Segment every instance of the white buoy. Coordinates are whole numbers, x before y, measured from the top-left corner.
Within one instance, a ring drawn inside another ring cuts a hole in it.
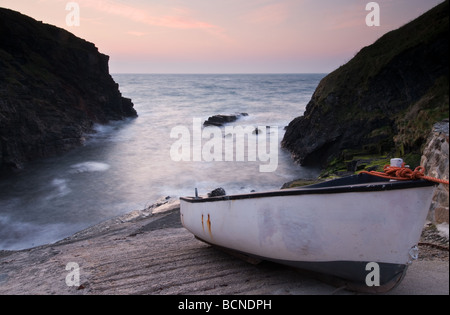
[[[393,167],[402,167],[403,163],[403,159],[399,158],[394,158],[390,160],[390,166]],[[392,182],[397,180],[391,179],[390,181]]]
[[[390,166],[395,167],[402,167],[403,161],[403,159],[399,158],[394,158],[390,160]]]

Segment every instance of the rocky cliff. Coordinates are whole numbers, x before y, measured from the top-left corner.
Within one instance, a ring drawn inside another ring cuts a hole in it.
[[[24,163],[33,159],[53,155],[82,144],[85,133],[91,131],[94,123],[105,123],[111,120],[120,120],[126,117],[133,117],[137,115],[131,100],[123,97],[119,91],[118,86],[110,75],[108,65],[109,57],[99,52],[95,45],[77,37],[62,29],[42,23],[14,11],[0,8],[0,175],[7,170],[21,168]]]
[[[434,123],[448,117],[449,87],[448,73],[449,37],[449,1],[447,0],[415,20],[394,31],[387,33],[373,44],[364,48],[351,60],[324,78],[318,86],[309,103],[303,116],[295,118],[288,126],[281,145],[290,151],[296,161],[303,165],[321,164],[323,166],[348,162],[354,156],[394,154],[402,156],[415,155],[420,162],[421,151],[430,130]]]
[[[448,119],[435,124],[432,129],[427,140],[421,160],[421,164],[425,169],[425,175],[445,180],[449,180],[449,120]],[[447,185],[440,184],[437,188],[433,196],[428,218],[431,222],[439,224],[444,222],[449,223],[449,186]]]

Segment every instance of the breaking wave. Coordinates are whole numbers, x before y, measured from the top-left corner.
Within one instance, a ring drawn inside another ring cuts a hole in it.
[[[75,173],[94,172],[104,172],[110,169],[110,165],[105,163],[96,162],[88,161],[90,162],[86,162],[73,165],[71,167],[72,170],[71,173]]]

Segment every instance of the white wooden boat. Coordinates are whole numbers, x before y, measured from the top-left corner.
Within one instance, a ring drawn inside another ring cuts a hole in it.
[[[403,278],[409,265],[417,256],[417,247],[430,205],[435,184],[424,180],[406,181],[389,181],[366,173],[299,188],[246,194],[211,197],[181,197],[181,218],[183,226],[199,239],[213,245],[263,260],[272,261],[329,276],[337,283],[346,285],[348,289],[369,292],[386,292],[396,286]],[[376,269],[368,269],[369,263],[378,263],[378,274],[369,274]],[[365,281],[370,276],[379,276],[379,283]]]

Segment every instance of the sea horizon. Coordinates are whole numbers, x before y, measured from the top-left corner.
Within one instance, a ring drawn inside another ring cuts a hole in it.
[[[155,72],[111,72],[110,74],[111,76],[118,75],[327,75],[332,72],[260,72],[262,73],[254,72],[247,72],[249,73],[243,72],[242,73],[236,72],[232,72],[228,73],[224,72],[213,72],[209,73],[205,72],[197,72],[199,73],[191,72],[185,72],[187,73],[179,72],[166,72],[168,73],[163,72],[159,73]]]

